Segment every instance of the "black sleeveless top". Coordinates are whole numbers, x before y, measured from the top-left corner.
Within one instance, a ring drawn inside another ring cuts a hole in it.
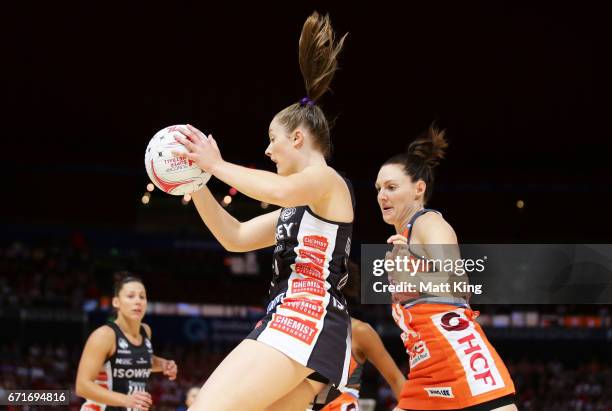
[[[146,391],[146,384],[150,375],[152,367],[153,350],[151,342],[143,326],[140,327],[140,333],[142,337],[142,343],[137,346],[132,344],[114,321],[106,324],[112,328],[115,334],[115,342],[116,348],[114,354],[108,358],[103,367],[104,368],[98,375],[95,382],[100,385],[112,391],[122,393],[128,395],[138,391]],[[99,410],[112,411],[125,411],[125,407],[106,406],[87,399],[80,410],[86,410],[97,409],[91,406],[99,406]]]
[[[273,256],[273,278],[271,283],[270,294],[272,298],[280,292],[279,287],[291,277],[306,278],[327,283],[330,292],[338,298],[340,289],[345,286],[348,279],[348,271],[347,267],[350,250],[353,223],[347,223],[331,221],[318,216],[307,206],[282,208],[276,227],[276,245]],[[353,210],[355,206],[354,194],[350,182],[345,179],[350,192]]]

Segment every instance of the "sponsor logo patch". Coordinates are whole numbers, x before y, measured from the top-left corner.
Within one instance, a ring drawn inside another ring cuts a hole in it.
[[[291,286],[291,292],[294,294],[300,293],[304,293],[313,294],[319,296],[324,296],[326,292],[325,283],[321,281],[313,279],[297,279],[292,281]]]
[[[453,392],[451,387],[427,387],[423,389],[428,393],[429,397],[451,398],[454,398]]]
[[[120,348],[124,350],[128,348],[128,342],[123,338],[119,338],[118,340],[118,344]]]
[[[311,345],[318,331],[314,322],[304,320],[294,317],[289,317],[278,314],[274,314],[270,324],[270,328],[277,330],[286,334],[309,345]]]
[[[440,320],[440,324],[442,328],[443,328],[447,331],[460,331],[464,330],[469,327],[469,322],[465,319],[461,318],[459,314],[455,312],[449,312],[444,314]]]
[[[484,340],[473,324],[466,316],[463,309],[459,309],[431,316],[433,323],[444,336],[453,349],[464,370],[467,382],[472,395],[478,395],[505,387],[505,383],[496,365],[495,361]]]
[[[311,235],[309,236],[305,236],[303,240],[305,246],[317,249],[324,252],[327,250],[329,243],[326,237],[322,236],[315,235]]]
[[[132,364],[132,359],[130,358],[117,358],[115,362],[119,365],[127,365],[131,366]]]
[[[299,249],[298,251],[299,255],[302,259],[306,259],[309,260],[315,264],[322,266],[325,264],[325,258],[326,258],[324,254],[313,251],[303,249]]]
[[[316,278],[320,280],[324,280],[325,276],[324,277],[323,269],[315,264],[309,262],[307,263],[295,263],[295,269],[296,273],[303,275],[307,277],[311,277]]]
[[[288,208],[286,208],[282,210],[281,217],[280,215],[282,221],[285,222],[291,218],[296,212],[296,208],[292,207]]]
[[[430,354],[425,341],[419,340],[411,346],[408,350],[410,366],[411,369],[430,358]]]
[[[133,378],[149,378],[152,369],[138,368],[140,369],[121,369],[115,368],[113,371],[113,378],[124,378],[128,379]]]
[[[313,301],[305,299],[286,299],[281,306],[283,308],[294,311],[319,320],[323,317],[324,311],[323,303],[319,301]]]

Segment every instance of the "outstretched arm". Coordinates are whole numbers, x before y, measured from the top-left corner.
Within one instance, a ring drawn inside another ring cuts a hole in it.
[[[257,200],[284,207],[290,207],[313,204],[329,193],[335,180],[335,171],[326,165],[310,166],[299,172],[288,176],[283,176],[267,171],[252,169],[227,162],[222,159],[218,146],[212,135],[206,137],[203,133],[192,126],[178,128],[183,137],[174,137],[188,149],[188,153],[173,151],[174,155],[183,157],[193,161],[204,170],[248,196]]]
[[[332,180],[330,175],[332,171],[328,166],[310,166],[299,172],[285,177],[271,172],[247,168],[223,161],[214,168],[213,173],[216,177],[240,191],[246,195],[257,200],[263,201],[283,207],[292,207],[312,204],[318,201],[329,191]]]

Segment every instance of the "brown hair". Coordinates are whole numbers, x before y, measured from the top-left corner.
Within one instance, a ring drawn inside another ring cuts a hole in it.
[[[426,184],[426,188],[424,196],[424,203],[430,199],[433,190],[434,176],[434,168],[438,166],[441,159],[445,158],[445,151],[448,146],[448,143],[445,138],[446,131],[438,129],[434,122],[428,130],[415,139],[408,147],[407,152],[393,156],[382,165],[397,164],[402,165],[406,174],[410,176],[413,182],[423,180]]]
[[[114,273],[113,277],[114,283],[114,297],[118,297],[120,292],[125,284],[132,282],[136,282],[140,283],[144,285],[142,279],[138,277],[127,271],[120,271]]]
[[[321,108],[314,103],[329,89],[330,84],[337,69],[337,57],[341,50],[347,34],[337,41],[328,15],[322,16],[315,11],[309,16],[304,24],[299,41],[299,63],[305,85],[307,98],[284,109],[275,116],[290,132],[301,126],[307,127],[314,138],[315,145],[327,158],[331,152],[331,144],[329,124]]]

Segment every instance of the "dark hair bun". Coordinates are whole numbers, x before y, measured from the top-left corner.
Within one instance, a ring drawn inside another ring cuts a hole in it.
[[[424,163],[430,168],[435,168],[445,156],[445,151],[448,146],[448,143],[445,138],[446,131],[438,129],[435,123],[429,127],[429,129],[409,145],[407,152],[408,157],[412,161],[419,161]]]

